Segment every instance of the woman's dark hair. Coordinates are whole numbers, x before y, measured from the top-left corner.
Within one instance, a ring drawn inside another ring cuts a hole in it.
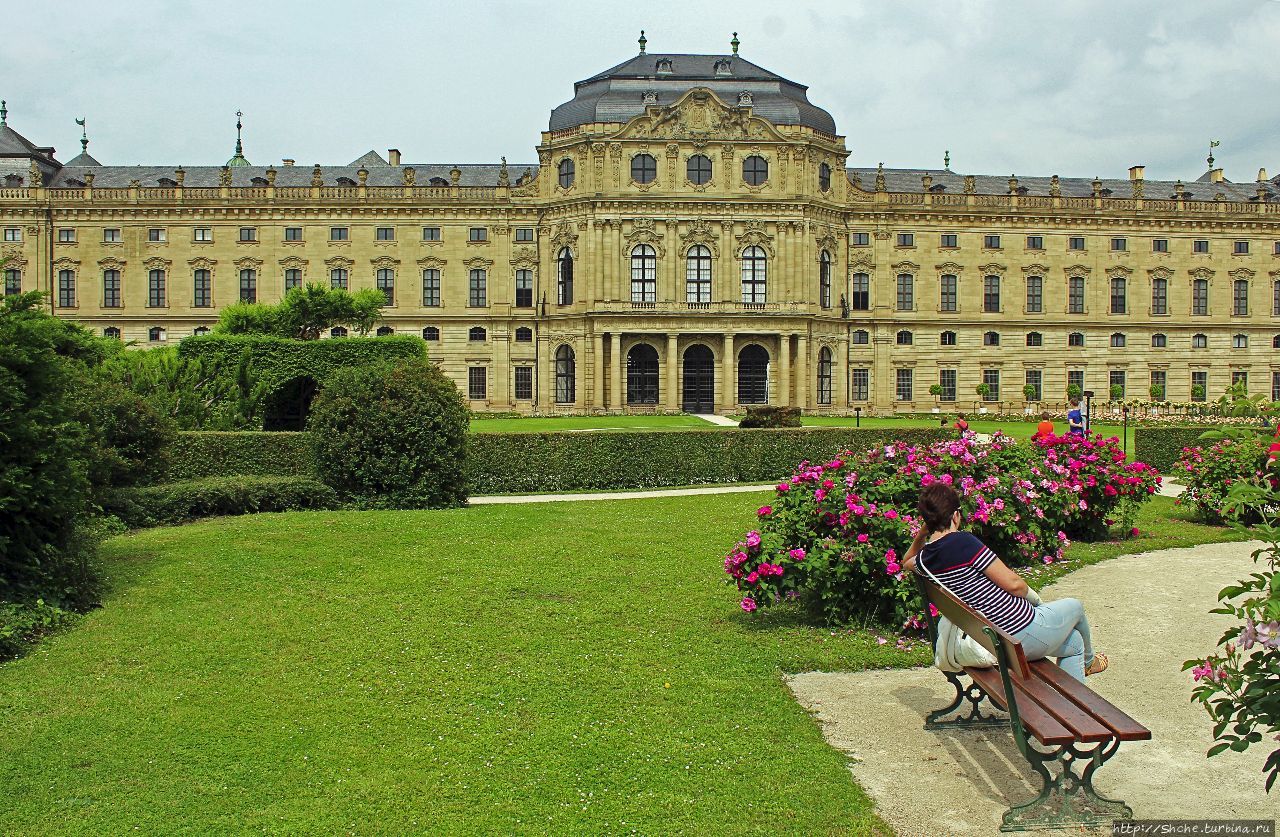
[[[935,482],[922,489],[918,505],[918,510],[929,532],[941,531],[949,527],[952,516],[960,507],[960,498],[955,489],[945,483]]]

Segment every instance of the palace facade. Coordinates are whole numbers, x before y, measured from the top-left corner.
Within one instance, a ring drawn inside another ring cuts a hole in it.
[[[1120,180],[993,176],[846,166],[850,154],[830,115],[809,101],[806,88],[742,59],[725,55],[641,53],[576,85],[574,98],[553,110],[534,163],[487,165],[402,163],[399,151],[370,152],[344,166],[251,165],[241,149],[223,166],[109,166],[83,153],[65,164],[15,131],[0,108],[0,247],[6,292],[44,290],[54,313],[145,347],[207,332],[230,302],[277,302],[289,288],[311,282],[384,291],[388,301],[381,333],[418,334],[476,410],[538,413],[644,411],[734,412],[749,404],[793,405],[815,412],[970,409],[983,382],[990,402],[1063,401],[1069,383],[1104,393],[1119,385],[1127,398],[1214,399],[1233,381],[1280,400],[1280,177],[1233,184],[1216,168],[1190,183],[1147,180],[1140,165]]]

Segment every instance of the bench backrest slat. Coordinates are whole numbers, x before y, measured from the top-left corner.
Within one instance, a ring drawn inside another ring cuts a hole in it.
[[[925,600],[934,604],[942,615],[946,616],[951,622],[998,658],[998,652],[984,628],[994,631],[1008,656],[1010,663],[1010,677],[1021,680],[1032,676],[1022,646],[1015,638],[993,624],[945,589],[927,577],[916,575],[917,584]],[[932,638],[936,643],[936,630],[931,630]],[[934,624],[930,616],[931,629]]]

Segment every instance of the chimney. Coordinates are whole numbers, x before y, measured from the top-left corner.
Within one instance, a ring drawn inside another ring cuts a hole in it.
[[[1210,169],[1209,175],[1210,177],[1210,182],[1221,183],[1225,181],[1224,174],[1224,170],[1221,168]]]
[[[399,166],[401,163],[401,153],[399,149],[388,149],[388,161],[391,166]]]
[[[1145,165],[1136,165],[1129,168],[1129,176],[1131,181],[1144,180]]]
[[[286,158],[282,160],[283,166],[294,166],[296,160],[292,159]]]
[[[1260,168],[1258,173],[1257,180],[1259,182],[1267,181],[1269,179],[1265,168]]]

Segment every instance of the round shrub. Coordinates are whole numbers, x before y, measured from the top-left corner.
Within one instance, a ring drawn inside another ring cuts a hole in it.
[[[313,403],[308,428],[318,475],[345,500],[366,508],[439,508],[464,504],[467,496],[464,463],[469,414],[454,384],[433,364],[409,361],[396,365],[376,365],[335,370]]]
[[[169,417],[161,415],[151,404],[121,384],[103,377],[91,376],[85,380],[80,389],[82,423],[91,429],[93,444],[89,461],[89,477],[95,489],[116,488],[152,483],[166,471],[169,448],[176,436],[174,422]]]

